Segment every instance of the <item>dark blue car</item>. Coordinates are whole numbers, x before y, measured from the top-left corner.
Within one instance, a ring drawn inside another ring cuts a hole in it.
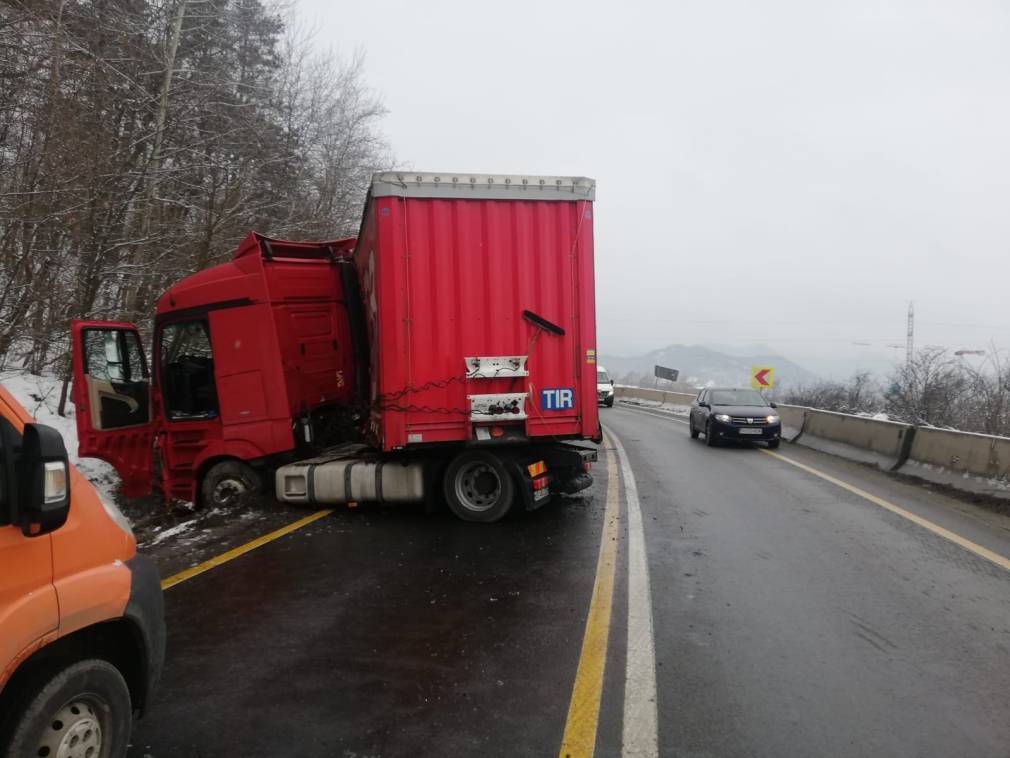
[[[750,389],[710,388],[702,391],[692,405],[689,420],[690,435],[693,439],[704,433],[707,446],[715,446],[723,442],[766,442],[770,449],[778,448],[781,440],[781,420],[776,411],[776,404],[766,401],[758,391]]]

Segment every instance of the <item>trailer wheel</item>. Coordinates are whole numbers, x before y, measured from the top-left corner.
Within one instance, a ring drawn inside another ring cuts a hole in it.
[[[201,490],[202,504],[211,507],[233,507],[243,505],[262,493],[262,480],[256,471],[248,464],[235,460],[227,460],[213,465],[204,475],[201,482]]]
[[[454,514],[462,520],[486,523],[498,521],[508,513],[515,499],[515,486],[512,476],[498,457],[485,451],[466,451],[457,456],[449,465],[445,473],[444,488],[447,501]]]
[[[11,756],[93,756],[97,758],[118,758],[126,753],[130,737],[132,710],[129,690],[120,672],[107,661],[96,659],[86,659],[54,672],[52,668],[42,667],[20,688],[9,713],[11,729],[7,742],[0,734],[0,753]]]

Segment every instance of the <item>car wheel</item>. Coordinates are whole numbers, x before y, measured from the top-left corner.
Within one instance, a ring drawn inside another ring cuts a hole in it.
[[[614,398],[613,397],[609,398],[605,401],[606,408],[607,407],[613,407],[614,403]]]
[[[780,446],[780,439],[774,439],[769,441],[768,442],[768,448],[772,450],[778,449]]]
[[[22,700],[10,704],[12,729],[7,743],[0,735],[0,754],[12,756],[94,756],[98,758],[119,758],[125,755],[129,742],[132,719],[132,707],[129,690],[119,670],[104,660],[88,659],[73,664],[54,673],[52,669],[40,669],[26,686],[18,689],[23,695]]]
[[[207,471],[201,482],[201,504],[206,507],[229,507],[243,506],[263,492],[263,484],[259,475],[249,464],[236,460],[228,460],[216,464]]]
[[[465,521],[488,523],[497,521],[504,517],[512,507],[516,494],[515,484],[511,475],[499,457],[484,451],[466,451],[457,456],[449,465],[445,472],[444,485],[445,496],[450,508],[456,516]]]
[[[699,431],[695,428],[694,424],[693,419],[689,417],[689,430],[691,439],[697,439],[699,436]]]
[[[711,421],[706,422],[705,435],[705,441],[707,446],[712,447],[717,446],[717,442],[714,434],[712,430],[712,425]]]

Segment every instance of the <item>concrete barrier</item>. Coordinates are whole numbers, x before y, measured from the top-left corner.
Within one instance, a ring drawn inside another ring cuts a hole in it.
[[[696,399],[696,395],[644,388],[617,386],[614,393],[617,398],[636,399],[657,402],[662,404],[688,406]]]
[[[903,463],[912,440],[912,429],[909,425],[826,411],[807,409],[802,432],[797,440],[799,444],[852,460],[873,464],[885,470],[892,470]]]
[[[1005,498],[1010,498],[1010,438],[929,428],[918,427],[909,451],[908,459],[900,469],[901,473],[950,486],[965,491]]]
[[[791,442],[800,436],[802,430],[805,417],[805,413],[808,409],[800,406],[778,405],[776,410],[781,419],[782,427],[782,434],[784,439]]]

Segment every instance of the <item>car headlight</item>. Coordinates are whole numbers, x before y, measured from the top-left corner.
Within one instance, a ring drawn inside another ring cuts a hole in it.
[[[780,422],[780,417],[777,415],[768,415],[766,418],[766,422],[769,424],[774,424]]]
[[[731,421],[731,417],[726,414],[716,414],[715,417],[716,420],[722,422],[727,423]]]
[[[132,537],[135,537],[130,521],[125,516],[119,508],[113,503],[108,501],[105,496],[99,496],[105,510],[109,516],[121,529]]]

